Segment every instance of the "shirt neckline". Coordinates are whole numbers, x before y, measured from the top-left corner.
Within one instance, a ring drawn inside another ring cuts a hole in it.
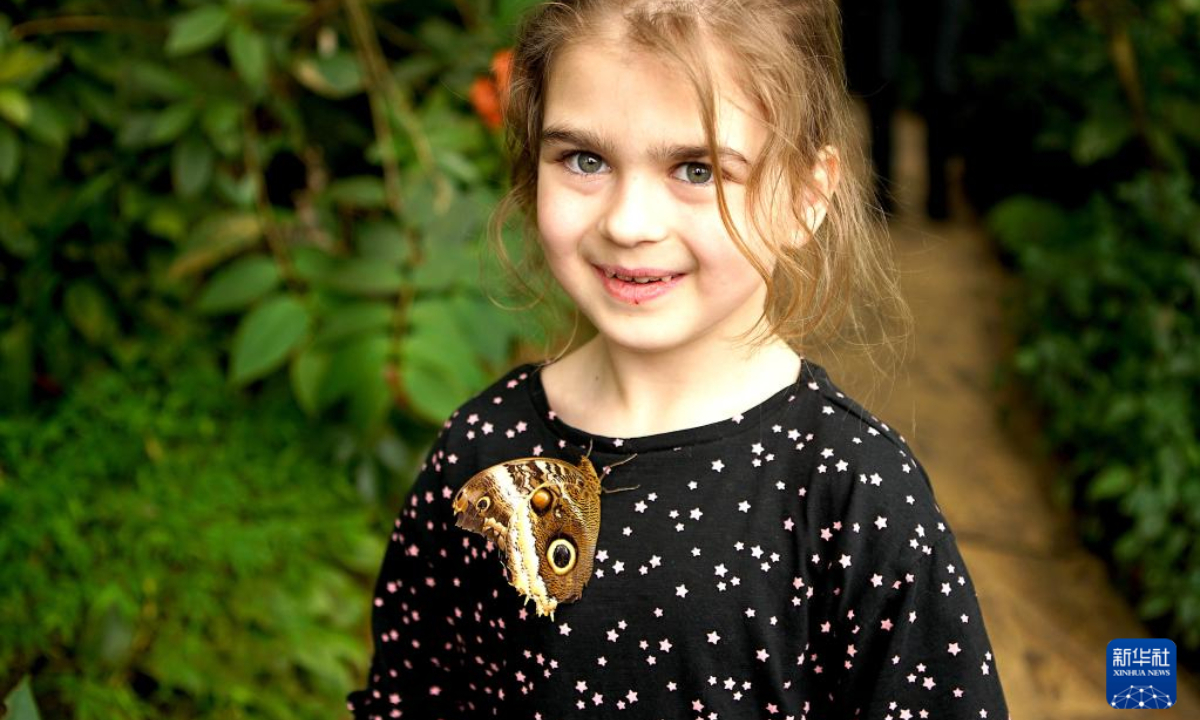
[[[550,407],[540,371],[544,365],[528,363],[520,371],[529,373],[526,385],[528,395],[540,421],[557,437],[581,448],[592,447],[593,452],[603,452],[619,454],[640,453],[677,449],[728,438],[752,428],[757,428],[798,396],[804,381],[813,382],[824,375],[823,369],[806,358],[802,358],[800,370],[796,379],[760,403],[730,418],[698,426],[645,436],[622,438],[596,435],[570,425],[559,418]]]

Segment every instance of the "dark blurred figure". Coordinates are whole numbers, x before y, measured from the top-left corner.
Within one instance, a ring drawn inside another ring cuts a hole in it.
[[[926,207],[929,218],[942,219],[948,216],[946,163],[955,145],[953,118],[959,91],[959,49],[968,3],[962,0],[842,0],[844,48],[850,90],[865,100],[871,120],[871,151],[877,174],[877,198],[889,215],[894,210],[892,156],[892,117],[901,100],[900,83],[904,56],[913,58],[920,80],[920,90],[915,109],[925,118],[928,127],[927,162],[929,178]]]

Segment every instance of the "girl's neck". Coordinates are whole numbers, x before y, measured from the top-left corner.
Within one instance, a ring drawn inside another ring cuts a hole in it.
[[[761,403],[798,378],[801,358],[779,338],[759,348],[714,349],[692,348],[685,353],[657,354],[635,353],[607,342],[600,334],[562,359],[542,369],[542,381],[550,406],[564,423],[593,434],[614,437],[641,437],[720,422]]]

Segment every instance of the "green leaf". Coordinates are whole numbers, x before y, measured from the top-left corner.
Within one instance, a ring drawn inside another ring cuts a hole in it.
[[[1177,98],[1166,99],[1163,104],[1163,115],[1169,125],[1171,130],[1194,144],[1200,144],[1200,103],[1193,98]]]
[[[1134,481],[1133,475],[1129,468],[1123,465],[1113,465],[1104,469],[1090,484],[1087,490],[1087,496],[1093,500],[1101,500],[1113,498],[1124,495],[1133,487]]]
[[[495,21],[497,28],[507,37],[515,36],[515,25],[521,14],[536,3],[536,0],[497,0],[495,12],[496,16]]]
[[[268,71],[268,47],[265,38],[251,28],[241,24],[235,24],[227,36],[227,50],[234,67],[248,87],[259,90],[266,86]]]
[[[389,220],[368,220],[358,224],[355,231],[357,249],[362,257],[375,261],[392,265],[399,265],[408,260],[410,245],[401,228],[396,222]]]
[[[267,374],[282,364],[305,336],[309,327],[309,314],[301,302],[292,296],[283,295],[273,297],[254,308],[241,322],[235,334],[230,371],[232,381],[237,384],[244,384]]]
[[[335,203],[351,207],[366,208],[386,208],[386,196],[384,184],[380,177],[367,175],[342,178],[330,183],[326,191],[329,198]]]
[[[334,352],[322,391],[325,399],[331,400],[342,397],[348,397],[351,422],[360,428],[367,429],[375,426],[385,415],[391,400],[383,373],[390,342],[386,334],[382,332],[360,335]]]
[[[1138,614],[1143,619],[1154,619],[1163,616],[1175,606],[1175,599],[1168,595],[1151,594],[1144,597],[1138,605]]]
[[[223,313],[238,310],[248,306],[276,288],[280,280],[280,274],[276,263],[270,258],[258,254],[242,258],[215,274],[204,289],[197,306],[204,313]]]
[[[459,285],[474,284],[479,275],[478,256],[467,253],[463,247],[457,247],[435,241],[427,243],[422,261],[414,270],[412,280],[415,286],[421,290],[440,291]]]
[[[337,260],[320,248],[310,245],[303,245],[295,248],[292,252],[292,259],[295,270],[298,277],[309,282],[318,283],[323,282],[325,278],[334,268]]]
[[[309,346],[294,356],[290,368],[290,378],[293,392],[301,408],[310,416],[315,416],[324,406],[321,390],[330,366],[330,356],[326,353]]]
[[[122,79],[125,90],[135,95],[143,94],[156,98],[168,100],[182,100],[196,96],[197,89],[194,83],[180,74],[163,66],[152,62],[139,60],[130,60],[125,63]]]
[[[74,89],[80,109],[89,119],[111,131],[115,131],[120,125],[126,101],[124,97],[118,98],[109,88],[88,82],[80,82]]]
[[[359,93],[363,88],[363,79],[361,70],[356,58],[352,53],[343,51],[326,57],[310,57],[299,60],[293,67],[293,74],[299,82],[317,94],[334,99],[338,99]]]
[[[10,712],[5,717],[9,720],[40,720],[40,715],[31,687],[30,677],[26,674],[3,702]]]
[[[402,362],[402,376],[405,392],[413,410],[430,422],[436,422],[449,416],[458,406],[461,401],[455,392],[447,392],[447,380],[442,369],[419,359]]]
[[[29,44],[19,44],[4,50],[0,55],[0,84],[31,87],[49,70],[59,62],[59,55],[40,50]]]
[[[1081,165],[1089,165],[1112,156],[1133,136],[1133,125],[1125,115],[1115,112],[1105,112],[1091,115],[1079,126],[1074,137],[1071,156]]]
[[[175,243],[180,243],[184,241],[187,234],[189,220],[180,207],[163,202],[155,205],[145,217],[145,229],[153,235],[167,239]]]
[[[375,450],[376,456],[384,467],[395,473],[401,473],[407,470],[411,461],[409,449],[406,443],[394,432],[386,431],[376,445]]]
[[[481,181],[481,175],[477,167],[460,153],[452,150],[445,150],[436,154],[436,160],[439,167],[449,175],[461,181],[465,184],[473,184]]]
[[[398,269],[368,259],[355,258],[343,260],[330,271],[324,275],[323,282],[325,286],[345,293],[359,295],[377,295],[398,292],[403,285],[403,277]]]
[[[38,251],[38,240],[30,231],[24,219],[6,202],[0,202],[0,247],[19,258],[30,258]]]
[[[457,406],[472,392],[482,387],[486,380],[477,360],[477,354],[450,302],[437,298],[419,300],[410,306],[409,319],[412,329],[402,347],[401,364],[405,387],[416,409],[427,417],[437,417],[447,403]]]
[[[223,213],[204,219],[189,235],[183,253],[168,267],[168,276],[180,277],[212,267],[252,245],[261,238],[262,228],[258,218],[252,211]]]
[[[357,302],[338,307],[329,313],[323,322],[313,344],[329,344],[366,331],[386,329],[391,323],[394,312],[394,304],[385,302]]]
[[[73,282],[67,289],[64,298],[64,312],[71,323],[92,345],[102,345],[117,335],[119,329],[108,297],[92,283],[88,281]]]
[[[422,234],[434,244],[444,246],[456,253],[465,253],[464,245],[469,241],[478,238],[487,215],[494,203],[485,206],[481,204],[478,198],[471,196],[458,194],[453,196],[449,207],[442,213],[432,215],[424,227]]]
[[[354,386],[350,393],[349,420],[362,431],[373,431],[384,421],[393,401],[383,374],[385,366],[387,345],[386,338],[377,338],[369,347],[371,355],[365,359],[370,362],[368,373],[364,373],[364,381]]]
[[[204,5],[186,13],[179,17],[174,22],[166,43],[165,50],[168,56],[179,56],[194,52],[214,44],[224,36],[229,20],[228,10],[222,5]]]
[[[31,116],[26,132],[34,139],[57,148],[65,147],[71,133],[72,115],[57,104],[44,97],[34,97],[31,102]]]
[[[215,185],[222,198],[230,204],[239,208],[248,210],[254,208],[256,193],[256,181],[253,175],[247,174],[239,178],[234,178],[226,171],[220,171],[215,174]]]
[[[20,164],[22,147],[19,139],[16,134],[8,125],[0,124],[0,183],[7,184],[15,178]]]
[[[26,127],[32,115],[32,109],[30,101],[27,95],[19,89],[12,87],[0,87],[0,116],[19,127]]]
[[[1028,196],[1013,196],[1001,202],[987,216],[986,224],[1006,246],[1015,247],[1031,243],[1044,246],[1051,245],[1068,230],[1069,222],[1065,212],[1059,207],[1051,202]]]
[[[214,146],[225,156],[239,156],[242,145],[242,115],[245,110],[241,104],[225,99],[213,99],[206,103],[201,119],[201,125]]]
[[[177,193],[183,198],[195,197],[208,186],[212,176],[214,161],[214,153],[210,145],[198,136],[190,135],[172,148],[172,178]]]
[[[301,18],[312,9],[311,3],[295,0],[240,0],[239,4],[244,8],[260,27],[264,24],[279,26],[279,29],[284,29],[290,23]]]
[[[195,119],[197,109],[191,102],[182,102],[169,106],[154,118],[147,141],[152,144],[164,144],[176,140],[191,126]]]
[[[516,314],[493,305],[484,298],[477,298],[466,295],[458,295],[451,299],[452,309],[458,321],[463,327],[477,353],[493,366],[500,366],[508,360],[510,348],[519,334]]]
[[[0,374],[0,408],[16,410],[24,409],[28,404],[33,384],[33,360],[32,325],[26,321],[19,321],[0,334],[0,367],[4,367],[4,372]]]

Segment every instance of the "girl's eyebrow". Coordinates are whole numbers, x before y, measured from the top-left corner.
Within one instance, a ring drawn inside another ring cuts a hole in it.
[[[616,155],[616,149],[609,141],[590,131],[561,125],[549,125],[543,129],[541,143],[543,147],[554,144],[581,146],[595,149],[603,155],[610,157]],[[657,145],[649,150],[652,161],[678,163],[706,158],[710,156],[709,149],[703,145]],[[723,160],[737,162],[747,166],[750,164],[742,153],[725,146],[718,146],[718,152]]]

